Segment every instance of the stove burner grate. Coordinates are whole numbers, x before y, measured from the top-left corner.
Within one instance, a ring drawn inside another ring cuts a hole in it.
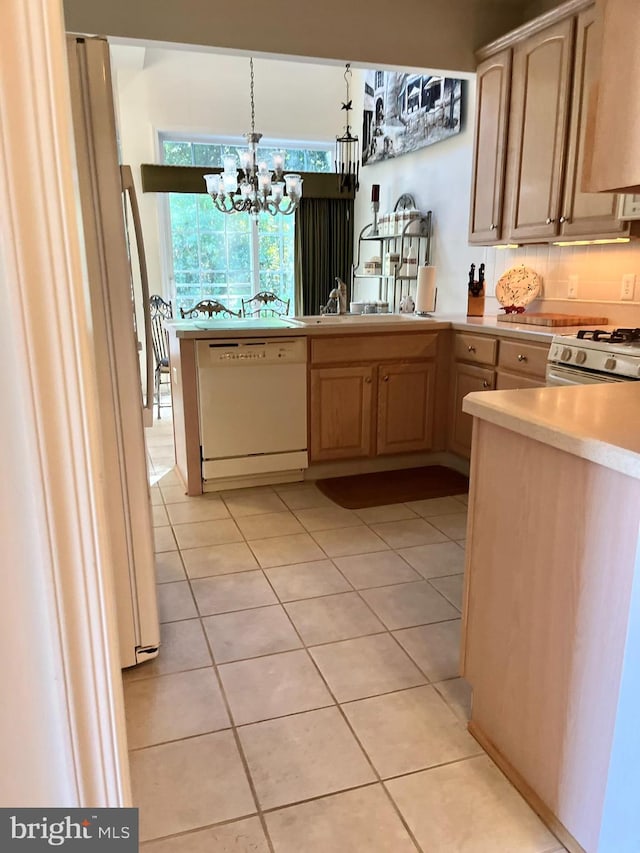
[[[577,334],[578,339],[590,340],[598,342],[609,343],[627,343],[640,341],[640,328],[620,328],[612,331],[608,331],[597,329],[593,330],[583,329],[579,330]]]

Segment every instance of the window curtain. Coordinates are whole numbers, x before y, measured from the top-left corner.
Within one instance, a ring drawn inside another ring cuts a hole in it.
[[[353,217],[354,199],[318,198],[302,198],[295,215],[295,289],[297,312],[304,314],[317,314],[321,305],[325,305],[338,275],[350,287],[353,258]],[[347,302],[352,298],[349,292]]]

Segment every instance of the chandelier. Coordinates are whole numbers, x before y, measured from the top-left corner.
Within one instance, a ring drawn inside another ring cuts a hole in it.
[[[352,109],[352,103],[349,92],[350,82],[352,75],[350,68],[350,63],[347,63],[344,77],[346,85],[346,101],[342,103],[341,109],[346,111],[346,123],[344,135],[336,138],[336,150],[335,169],[338,176],[340,191],[358,190],[359,186],[359,168],[360,162],[358,137],[351,134],[350,117],[349,115]]]
[[[204,175],[206,186],[216,208],[223,213],[228,214],[244,211],[250,213],[256,220],[260,212],[266,212],[273,216],[279,213],[286,215],[292,214],[301,202],[303,178],[298,174],[283,174],[284,153],[278,152],[273,154],[273,175],[269,170],[266,163],[258,160],[258,146],[263,134],[255,132],[254,78],[253,58],[250,58],[250,69],[251,132],[244,135],[249,147],[240,152],[240,183],[236,157],[232,155],[223,157],[224,168],[222,173],[208,174]]]

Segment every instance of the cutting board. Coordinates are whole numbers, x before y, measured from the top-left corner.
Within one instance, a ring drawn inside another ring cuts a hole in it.
[[[590,326],[607,325],[608,318],[600,316],[590,316],[571,314],[525,312],[520,314],[516,313],[497,316],[498,321],[512,323],[538,325],[554,327],[569,326]]]

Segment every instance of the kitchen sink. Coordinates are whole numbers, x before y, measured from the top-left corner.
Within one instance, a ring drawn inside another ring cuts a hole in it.
[[[337,315],[333,314],[313,315],[302,316],[288,319],[288,322],[294,325],[300,325],[304,326],[315,325],[329,325],[360,324],[364,325],[369,323],[378,324],[422,321],[432,319],[428,317],[423,317],[413,314],[404,314],[382,313],[380,314],[349,314]]]

